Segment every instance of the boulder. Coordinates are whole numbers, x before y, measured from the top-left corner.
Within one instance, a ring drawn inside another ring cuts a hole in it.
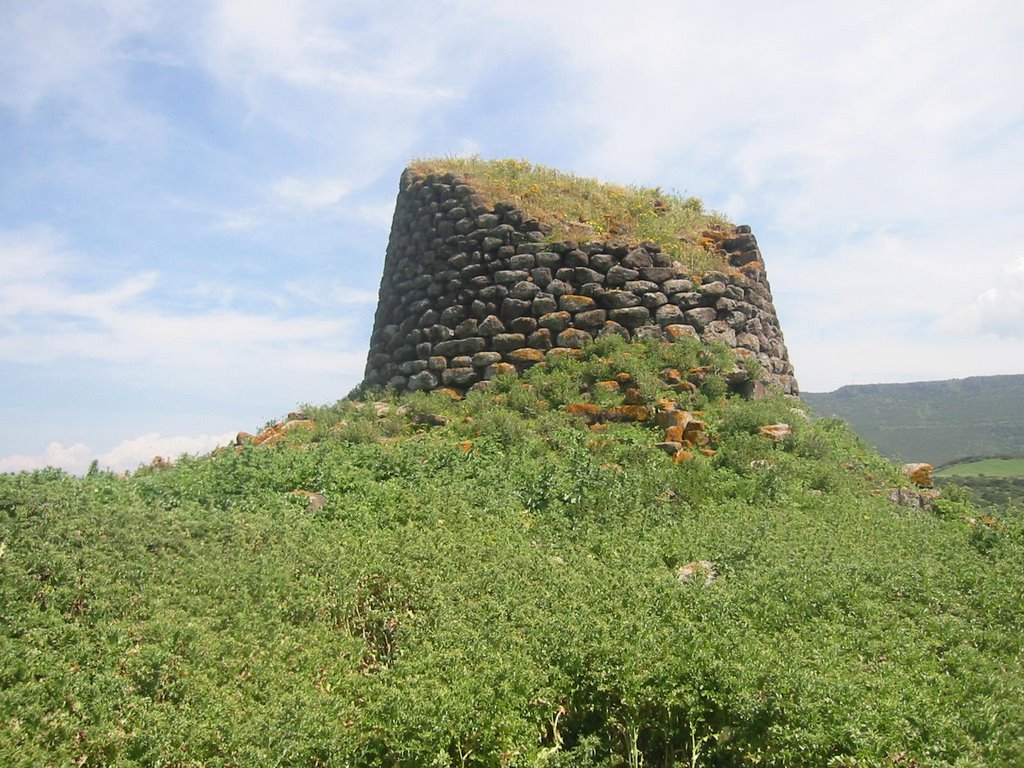
[[[902,465],[902,471],[917,487],[928,488],[933,487],[933,481],[932,474],[934,470],[933,466],[927,463],[908,463]]]
[[[765,437],[770,439],[775,442],[781,441],[792,434],[792,429],[791,425],[783,423],[764,425],[758,428],[760,434]]]

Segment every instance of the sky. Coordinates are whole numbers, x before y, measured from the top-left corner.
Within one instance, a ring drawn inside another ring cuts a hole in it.
[[[1024,373],[1024,5],[1016,1],[786,2],[782,3],[664,0],[622,2],[439,0],[430,3],[297,0],[0,0],[0,472],[54,466],[81,473],[91,462],[121,472],[160,456],[205,452],[305,404],[334,403],[361,381],[399,174],[412,158],[464,154],[522,158],[584,176],[695,195],[757,234],[791,358],[803,391],[826,391],[848,384]]]

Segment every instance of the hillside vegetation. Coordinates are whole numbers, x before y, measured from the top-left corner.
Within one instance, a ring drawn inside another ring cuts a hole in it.
[[[613,337],[598,341],[579,358],[563,356],[456,401],[440,392],[395,398],[374,392],[306,411],[309,420],[265,440],[120,476],[98,471],[77,479],[55,470],[0,476],[0,760],[4,765],[223,766],[1004,766],[1024,764],[1023,533],[1018,518],[979,518],[967,502],[942,498],[929,510],[896,506],[885,498],[902,476],[836,419],[809,420],[799,402],[779,396],[751,402],[727,394],[728,352],[691,343],[629,345]],[[654,416],[672,402],[700,421],[703,440],[677,462],[656,446],[663,436]]]
[[[715,251],[716,240],[702,237],[706,230],[731,230],[732,226],[721,214],[705,211],[701,199],[665,192],[659,188],[606,183],[521,160],[483,160],[477,157],[423,158],[410,166],[418,175],[455,173],[470,185],[485,205],[508,202],[537,220],[551,241],[619,239],[636,243],[644,241],[655,242],[676,259],[698,273],[723,266],[721,255]]]
[[[802,393],[803,400],[820,416],[836,416],[849,422],[855,431],[885,456],[911,461],[926,461],[936,466],[947,465],[969,457],[979,458],[1021,453],[1024,449],[1024,374],[896,384],[847,385],[831,393]]]

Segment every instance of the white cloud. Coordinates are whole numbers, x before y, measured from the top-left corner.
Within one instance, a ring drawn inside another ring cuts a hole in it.
[[[126,375],[187,383],[210,382],[209,386],[251,386],[254,380],[265,386],[301,374],[351,376],[363,367],[363,339],[351,340],[352,319],[342,314],[345,307],[364,306],[376,299],[369,293],[337,285],[310,294],[293,287],[277,294],[278,303],[267,301],[238,309],[223,308],[225,297],[232,298],[232,289],[207,282],[190,295],[213,302],[216,306],[175,312],[162,308],[168,297],[158,292],[159,276],[149,272],[115,279],[111,287],[88,291],[76,285],[76,278],[85,272],[86,259],[67,250],[52,229],[0,233],[0,264],[8,278],[0,287],[0,360],[37,365],[71,359],[124,365]]]
[[[429,34],[423,34],[423,21],[433,28],[443,25],[436,8],[422,9],[419,4],[406,6],[400,13],[377,16],[370,5],[346,7],[320,0],[221,0],[205,22],[207,62],[211,69],[225,79],[245,78],[251,85],[261,78],[285,83],[294,88],[341,92],[365,97],[382,96],[430,100],[452,97],[453,89],[433,82],[431,70],[439,52]]]
[[[113,0],[97,3],[74,0],[38,0],[8,7],[0,33],[0,104],[8,106],[24,117],[32,117],[49,104],[60,103],[62,124],[73,126],[91,136],[108,142],[138,141],[161,136],[164,122],[129,96],[130,85],[124,65],[127,61],[118,49],[122,43],[150,33],[160,25],[160,17],[151,2],[124,3]]]
[[[184,454],[196,455],[206,453],[218,447],[229,444],[235,437],[235,432],[212,435],[208,434],[193,436],[163,436],[155,431],[119,443],[108,450],[97,454],[88,445],[77,443],[66,447],[58,442],[52,442],[43,453],[35,455],[18,454],[0,458],[0,472],[30,471],[47,467],[56,467],[74,474],[83,474],[88,468],[92,460],[96,460],[99,468],[118,472],[134,469],[143,464],[148,464],[157,456],[167,460],[174,460]]]
[[[392,223],[394,211],[394,203],[390,202],[388,203],[366,204],[357,205],[352,209],[346,209],[344,213],[364,222],[378,229],[389,230]]]
[[[1020,256],[1003,267],[996,282],[976,295],[974,300],[953,313],[939,325],[944,330],[962,335],[987,334],[998,338],[1024,340],[1024,256]]]
[[[80,442],[67,447],[57,442],[51,442],[43,453],[36,455],[15,454],[0,459],[0,472],[7,472],[30,471],[47,467],[54,467],[61,468],[67,471],[80,473],[86,469],[92,457],[91,449]]]
[[[308,211],[313,211],[337,205],[350,191],[350,185],[339,179],[308,179],[304,180],[291,177],[287,177],[275,183],[272,188],[275,195],[285,202],[296,205]]]
[[[122,471],[134,468],[141,464],[148,464],[157,456],[167,460],[173,460],[184,454],[196,455],[206,453],[218,447],[229,444],[238,433],[232,432],[213,435],[204,434],[196,436],[163,436],[154,431],[135,438],[123,441],[97,457],[98,466],[116,471]]]
[[[289,282],[284,286],[287,293],[306,305],[334,306],[351,305],[371,306],[375,305],[378,297],[377,292],[355,289],[349,286],[335,283],[312,285]]]
[[[805,392],[831,391],[847,384],[885,383],[938,380],[1022,372],[1020,361],[1024,360],[1024,339],[1006,340],[990,338],[972,339],[969,344],[950,342],[947,338],[924,331],[916,333],[911,329],[894,332],[875,327],[866,329],[860,337],[836,341],[826,338],[801,338],[795,344],[788,332],[786,340],[791,352],[798,347],[799,355],[793,354],[797,378]]]
[[[250,210],[239,210],[235,211],[224,211],[219,213],[215,213],[215,222],[211,228],[219,231],[238,232],[251,231],[260,227],[263,223],[263,219]]]

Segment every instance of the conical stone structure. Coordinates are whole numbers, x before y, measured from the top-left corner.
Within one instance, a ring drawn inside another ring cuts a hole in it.
[[[617,334],[627,338],[694,336],[733,347],[739,359],[754,357],[763,365],[765,380],[790,395],[799,392],[775,311],[762,257],[751,229],[742,225],[729,232],[707,231],[704,238],[722,252],[724,268],[695,276],[673,262],[656,244],[601,240],[586,242],[548,242],[539,223],[510,204],[484,205],[471,187],[454,174],[419,174],[408,168],[402,175],[387,251],[364,382],[368,386],[391,385],[400,390],[431,390],[442,386],[464,390],[501,373],[526,368],[552,355],[563,354],[603,334]]]

